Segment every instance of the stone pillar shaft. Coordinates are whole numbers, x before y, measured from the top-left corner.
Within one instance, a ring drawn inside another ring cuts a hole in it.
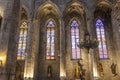
[[[2,46],[0,46],[0,57],[4,59],[3,60],[4,63],[2,69],[3,67],[3,71],[0,73],[2,74],[0,79],[3,80],[15,80],[15,72],[16,64],[17,44],[16,46],[17,40],[17,36],[18,32],[17,34],[18,29],[19,19],[19,14],[20,4],[20,0],[11,0],[11,3],[8,3],[7,8],[5,11],[6,11],[4,20],[2,33],[1,40],[0,42]]]
[[[32,40],[33,34],[33,23],[32,18],[28,18],[28,31],[27,44],[26,56],[25,61],[25,71],[24,69],[25,73],[24,71],[24,77],[29,79],[30,77],[31,79],[32,80],[34,73],[34,54],[32,52],[32,42],[33,38]]]

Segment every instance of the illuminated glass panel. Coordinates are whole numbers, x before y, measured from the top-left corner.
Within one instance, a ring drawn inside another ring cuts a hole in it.
[[[99,55],[100,59],[104,59],[108,58],[108,54],[106,40],[105,35],[104,24],[103,23],[99,18],[96,22],[96,26],[97,38],[99,42],[98,48],[99,50]]]
[[[80,37],[79,32],[79,26],[77,21],[75,20],[73,20],[71,24],[71,40],[72,54],[72,59],[80,59],[80,49],[77,45],[79,41],[79,35]]]
[[[27,22],[23,22],[20,27],[19,37],[18,48],[18,54],[17,58],[20,59],[24,59],[25,57],[26,44],[27,36],[28,29],[27,24]]]
[[[47,38],[46,51],[46,59],[55,59],[55,26],[53,21],[49,21],[47,25]]]

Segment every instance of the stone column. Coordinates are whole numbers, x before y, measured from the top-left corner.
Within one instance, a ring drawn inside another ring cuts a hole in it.
[[[3,72],[2,70],[0,77],[1,76],[0,80],[15,80],[15,72],[16,64],[17,44],[18,39],[17,41],[18,36],[17,38],[18,34],[17,36],[18,32],[16,31],[18,31],[19,17],[20,1],[21,0],[10,0],[12,1],[8,2],[6,10],[5,15],[3,26],[1,39],[0,44],[0,56],[3,63],[2,66],[3,70],[2,68]]]
[[[24,74],[25,80],[33,80],[34,70],[34,63],[35,65],[34,60],[35,58],[34,57],[35,55],[33,51],[33,32],[34,26],[33,22],[34,8],[34,0],[30,0],[29,2],[29,6],[30,10],[28,16],[28,31],[27,44],[26,52],[25,65]]]
[[[24,76],[26,79],[24,80],[30,80],[28,79],[33,80],[34,70],[34,56],[35,56],[32,52],[32,48],[33,34],[33,28],[34,30],[33,26],[33,22],[32,18],[28,18],[28,33],[27,42],[27,46],[26,50],[27,48],[26,52],[25,63],[25,71],[24,69],[25,73],[24,71]]]
[[[33,29],[33,33],[32,36],[33,34],[32,39],[32,53],[34,56],[33,57],[34,61],[33,59],[34,63],[34,80],[38,80],[37,79],[39,75],[38,74],[38,68],[39,66],[38,65],[39,61],[38,57],[39,55],[39,51],[38,53],[39,49],[39,36],[40,38],[39,33],[40,33],[39,30],[40,32],[39,26],[40,28],[39,23],[39,22],[36,18],[33,22],[33,26],[35,26],[31,29]]]
[[[6,74],[6,79],[4,79],[4,80],[8,79],[6,80],[15,80],[15,72],[16,66],[17,52],[17,48],[18,36],[18,32],[19,26],[18,28],[19,24],[19,20],[20,6],[20,0],[13,0],[13,4],[11,16],[12,15],[11,18],[10,16],[11,20],[10,25],[7,27],[10,27],[9,39],[8,44],[8,50],[7,48],[8,52],[7,50],[6,66],[6,70],[7,76]]]
[[[96,59],[97,56],[94,50],[95,49],[91,49],[90,53],[91,55],[91,74],[92,72],[91,76],[91,80],[98,80],[99,76],[97,68],[97,57]]]
[[[65,39],[64,41],[65,37],[64,39],[65,36],[62,36],[66,34],[65,33],[63,29],[64,29],[64,25],[62,21],[61,23],[60,26],[61,24],[60,29],[60,54],[59,52],[60,58],[60,80],[65,80],[66,76],[65,65],[65,49],[64,51],[65,47],[64,45],[65,43]]]
[[[120,58],[119,58],[120,55],[119,53],[120,53],[120,0],[117,1],[114,8],[113,8],[113,10],[111,14],[112,16],[111,16],[112,17],[111,20],[112,20],[112,28],[113,28],[114,39],[115,43],[113,43],[115,47],[115,53],[112,54],[112,58],[111,58],[112,61],[111,61],[111,65],[114,62],[114,63],[117,63],[117,67],[120,67],[119,61],[120,61]],[[120,71],[120,68],[118,68],[118,70],[117,71]],[[118,75],[120,75],[120,73],[118,72]],[[117,43],[115,44],[115,43]],[[115,54],[116,53],[116,55]]]
[[[4,14],[4,19],[3,17],[4,21],[3,28],[1,32],[0,41],[0,58],[2,61],[2,63],[0,67],[0,80],[5,80],[5,76],[6,78],[5,74],[5,70],[6,58],[7,54],[8,42],[9,38],[10,26],[9,28],[11,20],[12,4],[12,1],[11,1],[7,3],[6,8]]]

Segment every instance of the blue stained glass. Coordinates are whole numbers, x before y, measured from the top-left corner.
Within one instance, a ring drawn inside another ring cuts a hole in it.
[[[106,41],[105,34],[104,25],[102,21],[100,20],[102,19],[98,19],[96,22],[96,28],[97,38],[99,42],[99,47],[98,45],[99,51],[99,55],[100,59],[103,59],[108,58],[108,54]]]
[[[96,21],[96,26],[98,27],[102,27],[103,25],[102,21],[99,19]]]
[[[49,21],[47,27],[54,27],[54,22],[53,21]]]
[[[77,45],[79,41],[79,35],[80,37],[79,32],[79,25],[77,21],[75,20],[73,20],[71,24],[71,41],[72,55],[72,59],[80,59],[80,49]]]
[[[19,39],[18,44],[18,52],[17,59],[24,59],[25,57],[26,44],[27,36],[28,27],[27,26],[27,22],[23,22],[20,27]]]
[[[55,51],[54,48],[55,50],[55,26],[53,21],[52,20],[48,22],[47,27],[47,38],[46,51],[46,59],[55,59],[55,53],[54,55]]]

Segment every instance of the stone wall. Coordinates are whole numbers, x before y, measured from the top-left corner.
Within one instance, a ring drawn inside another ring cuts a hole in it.
[[[77,60],[71,60],[70,43],[68,30],[69,30],[68,26],[66,24],[64,19],[67,14],[65,16],[66,8],[70,5],[71,1],[72,0],[61,0],[55,1],[57,0],[51,0],[51,3],[55,5],[55,7],[58,11],[60,17],[58,18],[59,24],[59,30],[60,34],[57,39],[59,40],[58,47],[56,55],[56,60],[54,61],[46,61],[45,58],[45,50],[44,31],[45,30],[40,27],[44,27],[40,22],[39,18],[37,18],[38,11],[39,15],[43,15],[42,12],[39,12],[39,9],[46,1],[47,0],[29,0],[31,1],[25,0],[21,0],[21,8],[24,8],[26,11],[28,19],[28,27],[29,27],[28,31],[27,50],[28,56],[26,57],[30,58],[26,60],[27,66],[29,66],[28,71],[34,75],[34,77],[32,76],[35,80],[43,79],[44,80],[46,79],[47,71],[47,66],[51,64],[54,69],[55,72],[53,73],[54,77],[57,77],[57,80],[60,75],[62,75],[61,77],[65,78],[68,80],[73,79],[73,71],[75,66],[77,62]],[[15,20],[18,20],[19,13],[16,13],[17,10],[13,11],[11,10],[15,10],[12,8],[15,7],[19,8],[19,4],[17,7],[12,1],[14,0],[0,0],[0,14],[3,18],[0,34],[0,55],[5,54],[7,55],[6,62],[6,66],[5,66],[3,66],[3,73],[6,67],[6,69],[8,69],[7,65],[8,66],[11,66],[14,73],[15,65],[16,65],[14,60],[16,59],[16,55],[17,51],[16,52],[18,35],[17,29],[18,31],[19,29],[15,27],[18,27],[18,22]],[[110,33],[111,34],[107,36],[109,47],[108,46],[109,54],[109,59],[105,60],[99,60],[98,55],[93,56],[95,57],[96,64],[97,66],[100,61],[103,66],[103,71],[104,75],[100,77],[96,76],[102,80],[102,79],[109,80],[119,80],[120,78],[119,76],[120,74],[119,72],[116,72],[119,74],[116,76],[114,78],[110,68],[112,64],[113,63],[117,64],[117,70],[120,71],[120,63],[119,65],[120,58],[119,60],[120,52],[120,5],[119,7],[120,3],[112,0],[108,0],[111,1],[106,3],[110,4],[110,6],[112,10],[111,17],[111,23],[110,28],[112,29],[108,29],[108,33]],[[84,26],[87,28],[90,33],[93,39],[97,36],[95,35],[94,22],[94,13],[96,6],[101,0],[78,0],[80,4],[84,9],[85,11],[85,15],[86,15],[84,20],[86,21]],[[86,49],[82,49],[81,51],[82,55],[82,60],[80,60],[86,70],[85,80],[93,80],[94,74],[95,74],[92,67],[95,67],[93,66],[92,57],[90,53],[89,55]],[[98,54],[96,48],[93,52],[93,54]],[[0,75],[0,79],[3,80],[5,78],[1,78],[2,76]],[[84,32],[80,34],[83,36]],[[12,17],[12,16],[16,16],[17,17]],[[32,77],[31,76],[27,76],[30,77]],[[13,43],[14,40],[14,45]]]

